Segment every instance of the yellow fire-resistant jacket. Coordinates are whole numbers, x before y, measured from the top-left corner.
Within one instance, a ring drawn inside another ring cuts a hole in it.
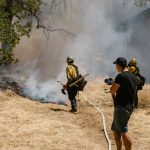
[[[129,72],[134,73],[136,76],[139,72],[139,68],[135,66],[132,66],[128,67]]]
[[[76,66],[70,65],[68,65],[66,69],[66,74],[68,81],[71,81],[76,79],[77,75],[77,71],[75,67]]]

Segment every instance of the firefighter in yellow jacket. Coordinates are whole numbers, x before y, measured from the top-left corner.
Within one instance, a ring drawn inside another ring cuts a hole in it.
[[[78,69],[79,68],[75,65],[74,64],[74,59],[71,57],[67,57],[67,65],[66,72],[67,80],[68,80],[66,85],[68,94],[68,97],[71,103],[71,107],[72,107],[70,111],[70,112],[77,113],[77,102],[76,97],[77,93],[78,89],[77,91],[77,87],[78,86],[74,85],[70,87],[68,86],[71,84],[76,81],[79,74]]]
[[[134,73],[137,77],[138,75],[140,71],[140,70],[137,66],[137,62],[136,58],[132,58],[129,63],[128,66],[128,68],[129,72]]]
[[[134,73],[132,74],[136,74],[135,75],[137,78],[137,80],[140,74],[140,70],[137,65],[137,61],[136,58],[132,58],[129,63],[128,66],[128,68],[129,72]],[[137,108],[138,108],[138,89],[139,91],[138,86],[135,94],[134,107]]]

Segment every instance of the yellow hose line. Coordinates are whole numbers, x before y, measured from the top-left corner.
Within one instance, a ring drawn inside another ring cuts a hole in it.
[[[108,150],[109,150],[113,149],[111,147],[111,142],[107,133],[106,126],[106,122],[105,117],[102,111],[92,103],[92,102],[88,100],[86,96],[81,92],[78,93],[85,99],[85,100],[89,102],[89,104],[93,106],[97,111],[101,113],[103,121],[103,124],[104,132],[108,145]]]

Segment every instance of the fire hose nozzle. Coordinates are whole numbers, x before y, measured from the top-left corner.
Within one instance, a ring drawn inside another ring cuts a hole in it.
[[[65,85],[60,81],[56,81],[58,82],[62,85]]]
[[[59,82],[63,87],[61,90],[62,94],[66,95],[65,89],[66,91],[66,85],[61,82],[62,81],[56,81]]]

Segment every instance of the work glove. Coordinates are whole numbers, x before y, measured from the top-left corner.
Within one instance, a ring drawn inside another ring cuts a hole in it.
[[[63,89],[66,90],[68,89],[68,85],[66,83],[64,86],[63,84]]]

